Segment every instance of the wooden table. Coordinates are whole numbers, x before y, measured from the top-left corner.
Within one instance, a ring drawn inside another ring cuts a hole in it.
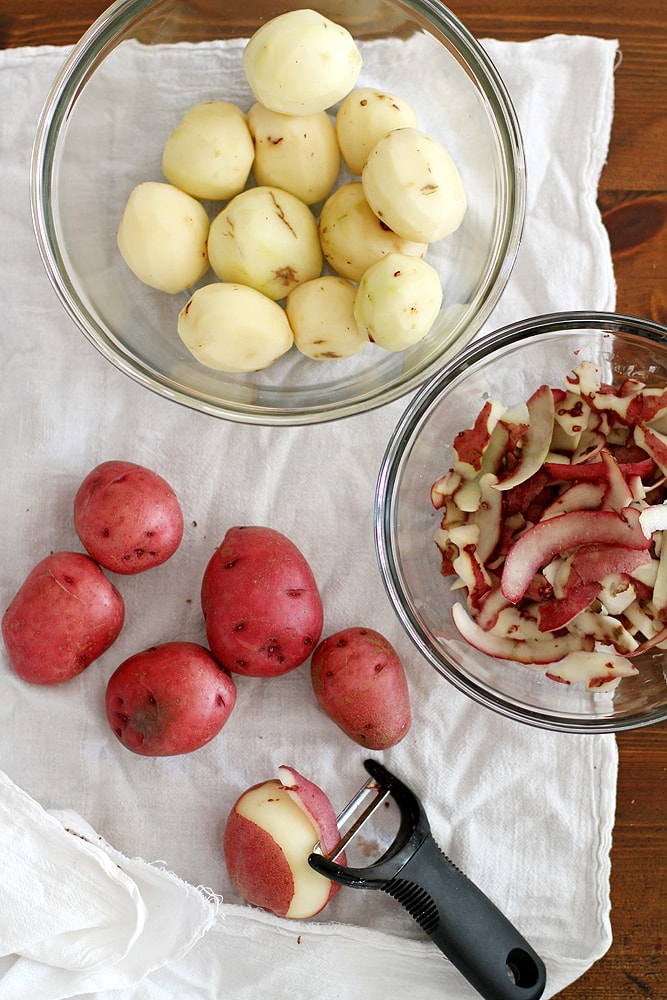
[[[617,310],[667,323],[667,18],[663,0],[505,0],[501,5],[475,0],[458,0],[451,7],[476,36],[521,41],[552,33],[591,34],[618,39],[623,58],[616,72],[616,103],[609,158],[600,183],[599,204],[610,235],[618,286]],[[612,920],[615,941],[610,950],[587,974],[559,995],[565,1000],[667,1000],[667,723],[618,736],[620,758],[617,815],[612,854]],[[73,43],[108,4],[103,0],[43,0],[30,8],[23,0],[0,0],[0,47]]]

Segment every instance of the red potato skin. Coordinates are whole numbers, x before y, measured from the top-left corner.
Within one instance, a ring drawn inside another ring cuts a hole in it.
[[[13,598],[2,619],[2,635],[12,669],[25,681],[40,685],[56,685],[71,679],[79,674],[114,643],[124,625],[125,609],[122,596],[91,557],[83,553],[64,551],[51,554],[39,562],[31,571]]]
[[[117,668],[108,681],[105,698],[105,705],[108,722],[117,739],[129,750],[144,756],[171,756],[193,752],[212,740],[225,725],[236,703],[236,686],[230,674],[220,666],[205,647],[192,642],[168,642],[144,650],[128,658]]]
[[[267,832],[232,808],[225,826],[223,849],[226,866],[236,889],[247,902],[282,917],[286,916],[294,891],[294,879],[289,865],[280,847]],[[277,788],[281,785],[277,779],[268,782]]]
[[[351,627],[327,637],[316,647],[311,660],[311,682],[316,699],[327,716],[352,740],[367,749],[383,750],[395,745],[405,737],[411,726],[411,709],[408,684],[401,660],[390,642],[376,630],[362,627]]]
[[[306,814],[317,830],[318,838],[326,852],[332,851],[339,842],[339,832],[337,818],[332,805],[321,788],[293,768],[283,764],[279,769],[279,777],[283,786]],[[340,864],[345,863],[345,855],[342,854]]]
[[[174,554],[181,542],[184,528],[183,514],[178,500],[170,485],[158,474],[137,464],[124,461],[108,461],[98,466],[87,475],[77,490],[74,501],[74,527],[83,545],[90,555],[106,569],[122,575],[133,575],[162,564]]]
[[[323,606],[314,576],[304,556],[292,541],[276,530],[262,526],[236,526],[230,528],[206,567],[202,580],[201,603],[206,625],[207,641],[215,658],[232,672],[249,676],[266,677],[282,675],[294,669],[306,660],[319,641],[323,626]]]

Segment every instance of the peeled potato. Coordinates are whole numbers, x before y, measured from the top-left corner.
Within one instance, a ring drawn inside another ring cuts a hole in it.
[[[293,335],[284,310],[276,303],[252,288],[240,284],[215,282],[198,289],[179,314],[177,328],[182,341],[195,358],[207,367],[226,372],[248,372],[266,368],[293,346]]]
[[[339,359],[352,356],[368,344],[368,338],[360,334],[354,316],[354,304],[357,290],[355,285],[341,277],[328,275],[301,284],[291,291],[286,300],[286,313],[293,332],[295,345],[302,354],[315,360]]]
[[[227,200],[244,188],[253,163],[254,146],[245,116],[239,107],[227,101],[209,101],[197,104],[185,114],[168,139],[163,151],[162,166],[163,174],[169,182],[197,198],[215,200]]]
[[[201,203],[180,189],[166,183],[147,181],[136,186],[129,197],[119,224],[117,242],[121,254],[127,265],[140,280],[151,287],[170,293],[178,293],[195,284],[208,270],[207,240],[209,229],[209,218]]]
[[[293,194],[309,205],[323,200],[330,192],[337,178],[340,166],[340,154],[335,129],[328,115],[323,111],[313,115],[286,115],[271,111],[257,102],[248,112],[248,125],[255,142],[254,176],[259,185],[276,186]]]
[[[360,332],[382,348],[391,351],[401,351],[423,339],[431,328],[439,312],[443,296],[440,280],[437,271],[423,259],[401,254],[391,253],[382,258],[368,269],[362,277],[355,301],[354,314]]]
[[[243,51],[243,63],[247,79],[257,101],[273,111],[285,114],[310,115],[325,110],[338,102],[355,86],[362,64],[361,56],[352,36],[346,29],[311,9],[299,9],[286,12],[266,22],[252,36]]]
[[[362,182],[366,198],[373,212],[390,228],[406,239],[431,243],[450,234],[460,226],[467,208],[467,200],[461,177],[455,163],[445,149],[431,137],[415,128],[402,128],[390,132],[377,142],[367,159],[362,172]]]
[[[322,266],[322,255],[315,218],[307,205],[293,195],[276,187],[261,186],[248,189],[232,199],[212,222],[208,240],[208,250],[211,266],[221,280],[249,285],[275,301],[285,297],[293,287],[304,281],[318,276]]]
[[[402,98],[374,88],[369,87],[353,89],[342,102],[336,114],[336,132],[341,154],[347,166],[354,174],[361,175],[364,164],[369,154],[378,141],[387,133],[398,128],[417,126],[417,117],[411,106]]]
[[[405,240],[390,229],[374,214],[366,200],[361,182],[351,182],[337,189],[327,200],[322,208],[319,225],[320,242],[324,255],[331,266],[339,275],[357,283],[365,271],[380,258],[391,251],[421,257],[426,253],[427,244]]]

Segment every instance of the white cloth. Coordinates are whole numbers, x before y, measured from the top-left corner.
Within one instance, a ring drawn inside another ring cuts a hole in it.
[[[101,839],[83,819],[71,811],[51,815],[0,772],[0,897],[2,901],[2,921],[0,925],[0,955],[21,955],[0,983],[0,996],[9,1000],[46,1000],[104,986],[132,984],[148,972],[183,956],[215,922],[219,899],[179,880],[176,876],[142,860],[126,858]]]
[[[29,159],[37,116],[65,50],[44,47],[0,51],[0,168],[4,187],[0,213],[0,299],[3,303],[0,443],[3,526],[0,588],[4,607],[34,564],[52,549],[81,549],[72,525],[72,495],[89,468],[112,457],[140,462],[166,475],[179,496],[187,519],[183,545],[166,565],[134,578],[115,578],[127,604],[127,623],[116,645],[77,679],[56,688],[33,688],[14,676],[3,653],[0,669],[1,816],[21,801],[0,841],[0,871],[11,892],[1,899],[4,958],[0,959],[0,998],[83,996],[104,1000],[310,998],[337,1000],[395,998],[465,1000],[476,995],[396,903],[383,894],[343,889],[315,922],[287,922],[246,907],[231,888],[220,852],[221,828],[240,791],[290,763],[324,788],[339,810],[363,782],[363,751],[338,731],[317,708],[303,668],[272,681],[240,678],[238,704],[220,736],[189,757],[146,759],[127,752],[109,732],[102,703],[106,679],[123,658],[153,643],[177,638],[205,641],[198,597],[203,568],[229,525],[267,523],[293,538],[311,563],[325,602],[325,634],[355,623],[386,633],[403,657],[411,685],[414,719],[410,735],[381,758],[420,795],[440,846],[507,913],[547,962],[549,998],[585,971],[610,946],[609,851],[614,818],[617,757],[614,737],[552,734],[505,720],[460,695],[420,660],[390,610],[376,566],[372,526],[375,479],[386,443],[406,401],[347,420],[315,427],[275,429],[237,425],[196,414],[147,392],[101,359],[67,318],[42,269],[31,228],[28,194]],[[528,151],[528,216],[519,262],[487,329],[534,314],[569,308],[612,309],[616,294],[610,250],[596,205],[596,188],[611,134],[615,42],[589,37],[555,36],[528,43],[486,43],[514,98]],[[70,927],[63,904],[71,893],[91,909],[74,953],[94,956],[95,969],[64,968],[68,949],[54,947]],[[133,949],[142,906],[171,920],[168,955]],[[32,852],[38,832],[86,861],[51,870]],[[96,845],[94,869],[91,845],[56,827],[43,810],[73,810],[97,831],[73,822]],[[39,892],[41,922],[55,937],[34,950],[25,934],[36,905],[30,887]],[[115,926],[104,947],[92,930],[112,922],[127,907],[126,940]],[[107,870],[104,854],[121,868],[101,895],[87,895]],[[206,931],[215,903],[193,887],[205,885],[224,900]],[[61,877],[68,894],[43,892]],[[14,838],[11,866],[2,848]]]

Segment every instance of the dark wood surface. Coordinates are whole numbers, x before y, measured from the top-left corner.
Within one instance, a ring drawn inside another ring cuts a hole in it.
[[[462,0],[449,4],[474,35],[519,41],[553,33],[592,34],[618,39],[623,57],[615,76],[615,112],[609,156],[600,182],[599,203],[610,236],[618,285],[617,310],[667,323],[667,8],[662,0],[505,0],[501,5],[482,0]],[[616,825],[612,853],[612,921],[614,941],[610,951],[581,978],[558,996],[565,1000],[667,1000],[667,723],[618,736],[620,759]],[[73,43],[107,6],[104,0],[45,0],[30,6],[23,0],[0,0],[0,47]]]

